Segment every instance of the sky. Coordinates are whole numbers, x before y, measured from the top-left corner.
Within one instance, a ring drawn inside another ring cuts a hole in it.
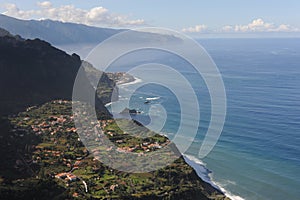
[[[103,27],[126,28],[145,27],[150,26],[170,28],[184,33],[193,35],[210,34],[263,34],[268,33],[300,34],[300,0],[275,0],[271,1],[253,0],[244,1],[240,0],[190,0],[186,1],[178,0],[71,0],[59,0],[41,1],[29,0],[25,1],[15,0],[0,1],[0,13],[22,19],[49,19],[68,22],[80,23],[93,26]]]

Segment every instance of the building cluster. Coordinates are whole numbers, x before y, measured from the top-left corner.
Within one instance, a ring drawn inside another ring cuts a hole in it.
[[[65,132],[74,133],[78,130],[73,126],[71,127],[65,126],[68,124],[73,124],[73,116],[65,115],[62,115],[58,116],[50,116],[46,119],[42,121],[37,120],[31,125],[31,129],[37,134],[50,133],[51,135],[55,135],[58,132]],[[29,117],[25,118],[24,117],[24,122],[27,119]]]
[[[62,172],[64,173],[60,173],[56,175],[55,174],[55,178],[61,179],[69,182],[77,181],[78,180],[77,176],[69,172]]]
[[[145,142],[131,146],[124,146],[123,144],[127,143],[126,142],[125,140],[121,139],[115,141],[116,144],[120,146],[115,150],[121,153],[128,153],[135,152],[139,151],[148,152],[163,148],[163,147],[168,145],[170,142],[169,140],[165,140],[167,141],[163,143],[155,142]],[[101,129],[106,131],[104,131],[105,134],[110,136],[111,137],[119,135],[113,130],[105,130],[106,127],[110,124],[114,122],[113,120],[102,120],[100,121]],[[114,148],[111,147],[106,149],[108,150],[106,151],[110,151]],[[124,135],[127,135],[127,133],[124,133]]]

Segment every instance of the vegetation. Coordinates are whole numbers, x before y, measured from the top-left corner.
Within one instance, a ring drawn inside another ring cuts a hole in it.
[[[71,100],[74,81],[81,64],[80,56],[74,55],[70,56],[64,52],[53,47],[48,43],[38,39],[32,40],[25,40],[19,37],[14,37],[4,30],[0,30],[0,95],[0,142],[1,146],[0,153],[0,199],[34,199],[225,199],[224,195],[200,179],[192,168],[184,162],[183,158],[178,159],[170,165],[159,170],[148,173],[127,173],[108,167],[95,158],[83,144],[78,136],[78,131],[74,125],[74,119]],[[148,130],[136,121],[121,120],[115,121],[110,118],[111,115],[97,96],[95,100],[98,119],[104,132],[112,143],[121,151],[129,151],[147,156],[151,153],[169,144],[168,138],[159,135]],[[106,76],[102,81],[104,86],[97,89],[98,95],[109,94],[116,78],[124,76],[118,73],[115,78]],[[97,87],[90,85],[87,77],[83,77],[82,91],[94,92]],[[82,94],[82,99],[75,99],[88,103],[87,96]],[[96,150],[104,148],[98,145]],[[127,76],[125,80],[133,79]],[[174,145],[168,145],[175,149]]]
[[[85,148],[77,135],[73,120],[71,101],[56,100],[37,107],[28,108],[27,111],[6,119],[2,119],[1,126],[2,159],[1,166],[1,179],[0,196],[8,197],[5,199],[38,198],[43,195],[51,199],[67,199],[71,198],[86,199],[225,199],[222,194],[198,178],[193,169],[181,158],[177,159],[174,163],[167,167],[150,173],[127,173],[115,170],[101,163]],[[131,134],[124,133],[113,120],[100,120],[101,125],[105,125],[105,133],[119,148],[134,147],[143,143],[164,145],[169,142],[167,138],[156,134],[148,130],[149,137],[143,139],[135,137]],[[137,132],[144,127],[131,126],[130,123],[135,123],[125,120],[120,120],[122,127],[128,127],[128,131]],[[154,151],[145,144],[144,148],[136,148],[132,151],[141,152]],[[70,178],[75,177],[72,181]]]

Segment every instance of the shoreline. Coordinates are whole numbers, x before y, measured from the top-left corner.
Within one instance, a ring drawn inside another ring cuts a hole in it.
[[[233,195],[222,187],[213,181],[209,175],[213,172],[212,171],[206,168],[204,163],[203,163],[197,158],[189,155],[183,154],[182,155],[184,160],[188,165],[194,169],[198,177],[205,182],[209,184],[214,188],[219,191],[223,193],[224,195],[232,200],[244,200],[243,198],[235,195]],[[133,80],[117,84],[117,86],[124,86],[136,84],[142,82],[142,79],[136,78],[138,77],[133,77]],[[113,103],[111,102],[108,103],[104,106],[107,107],[111,105]]]
[[[222,192],[224,195],[232,200],[245,200],[245,199],[239,196],[232,194],[219,184],[212,180],[211,176],[209,175],[213,173],[213,172],[207,168],[206,168],[204,163],[199,159],[193,156],[185,154],[182,155],[187,164],[193,168],[200,179],[209,184],[216,189]]]
[[[133,80],[129,80],[119,83],[117,83],[117,86],[124,86],[136,84],[142,82],[142,79],[136,78],[138,77],[133,77]],[[104,105],[106,107],[110,106],[113,102],[109,102]]]
[[[138,77],[133,77],[134,80],[129,81],[121,83],[117,83],[118,86],[124,86],[136,84],[142,82],[142,79],[136,78]]]
[[[124,86],[136,84],[142,82],[142,80],[136,77],[131,76],[131,78],[129,79],[125,79],[124,81],[124,79],[121,81],[117,81],[112,79],[115,83],[116,81],[116,85],[117,87],[120,86]],[[106,107],[110,106],[110,105],[114,102],[109,102],[103,105]],[[118,73],[123,73],[124,75],[124,72],[120,72]]]

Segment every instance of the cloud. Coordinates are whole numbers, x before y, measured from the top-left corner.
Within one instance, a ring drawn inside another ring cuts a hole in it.
[[[227,33],[275,33],[283,33],[300,32],[300,28],[293,27],[287,24],[283,24],[277,25],[275,23],[269,22],[265,22],[262,18],[258,18],[253,20],[248,24],[244,25],[228,25],[221,27],[213,29],[208,28],[208,26],[201,24],[203,25],[197,25],[192,27],[184,28],[180,31],[187,33],[209,33],[214,34],[214,33],[218,34]]]
[[[136,26],[145,25],[145,20],[141,19],[132,20],[128,18],[128,16],[118,14],[110,12],[109,10],[103,7],[95,7],[88,10],[81,9],[76,7],[72,5],[64,5],[57,7],[53,6],[52,2],[46,1],[43,2],[38,2],[37,4],[38,8],[34,10],[21,10],[14,4],[7,4],[3,7],[5,7],[5,11],[3,14],[14,17],[22,19],[50,19],[65,22],[79,23],[88,25],[97,26],[112,26],[119,27]]]
[[[286,24],[276,25],[274,23],[266,22],[263,19],[259,18],[254,20],[252,22],[246,25],[237,25],[231,26],[233,25],[227,25],[223,27],[222,26],[221,32],[235,32],[239,33],[256,32],[296,32],[300,30],[291,26]]]
[[[42,8],[48,8],[52,7],[52,3],[48,1],[43,1],[45,2],[37,2],[37,5]]]
[[[202,24],[203,25],[197,25],[193,27],[184,28],[183,27],[182,32],[189,33],[199,33],[207,31],[207,26]]]
[[[227,25],[222,28],[222,32],[229,32],[233,31],[233,27],[231,26]]]

